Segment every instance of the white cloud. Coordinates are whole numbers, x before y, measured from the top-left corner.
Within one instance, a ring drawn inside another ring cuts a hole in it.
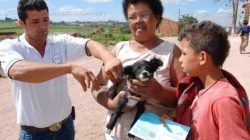
[[[84,21],[106,20],[106,13],[104,12],[98,12],[94,11],[92,7],[84,8],[76,8],[70,5],[66,5],[68,6],[64,6],[58,9],[58,11],[54,11],[50,13],[51,19],[53,19],[53,21],[77,21],[75,20]]]
[[[195,12],[201,14],[208,13],[208,11],[204,10],[199,10]]]
[[[232,10],[226,9],[219,9],[215,12],[209,12],[204,10],[196,11],[193,15],[194,17],[198,19],[198,21],[206,20],[210,20],[217,23],[218,24],[219,24],[223,26],[230,26],[231,24],[232,14]]]
[[[160,0],[164,3],[171,4],[183,4],[191,2],[199,1],[201,0]]]
[[[217,13],[221,14],[225,14],[232,13],[232,10],[230,9],[223,9],[221,8],[217,10]]]
[[[91,3],[101,3],[112,2],[114,0],[85,0],[86,2]]]
[[[68,12],[83,13],[88,13],[92,10],[91,9],[90,7],[85,9],[79,8],[74,8],[73,6],[69,5],[68,6],[64,6],[60,8],[59,7],[59,12]]]
[[[0,19],[4,19],[6,17],[15,19],[16,17],[17,19],[17,13],[16,9],[6,9],[4,10],[0,10]]]

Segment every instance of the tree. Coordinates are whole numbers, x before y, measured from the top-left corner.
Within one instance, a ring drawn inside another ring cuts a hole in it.
[[[187,25],[192,25],[190,24],[198,23],[198,20],[194,17],[188,14],[184,15],[181,15],[181,16],[178,23],[179,25],[179,31],[184,27]]]
[[[237,29],[236,25],[237,21],[238,10],[239,0],[227,0],[230,5],[232,5],[233,9],[232,18],[232,29],[231,33],[232,35],[236,34],[237,30]],[[215,0],[216,2],[221,1],[223,0]]]

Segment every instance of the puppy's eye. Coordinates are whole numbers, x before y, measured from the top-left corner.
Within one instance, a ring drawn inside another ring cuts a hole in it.
[[[141,69],[141,66],[136,67],[139,69]]]

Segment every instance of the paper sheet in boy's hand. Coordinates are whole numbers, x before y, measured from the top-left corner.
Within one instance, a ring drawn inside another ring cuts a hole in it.
[[[160,117],[154,114],[150,113],[143,113],[132,128],[130,129],[129,133],[134,135],[139,138],[146,140],[160,140],[164,139],[169,140],[185,140],[190,129],[190,127],[185,126],[181,124],[177,123],[167,119],[165,119],[166,126],[163,126],[162,122],[160,121]]]

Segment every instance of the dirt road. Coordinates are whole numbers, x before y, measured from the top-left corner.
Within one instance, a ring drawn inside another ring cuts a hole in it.
[[[73,103],[76,108],[76,119],[75,123],[76,131],[76,140],[103,140],[104,138],[103,134],[104,130],[104,126],[106,111],[103,107],[96,103],[89,92],[84,93],[81,88],[79,84],[69,75],[68,77],[69,81],[68,83],[69,87],[69,92]],[[17,140],[19,128],[16,124],[16,114],[15,109],[12,102],[11,93],[11,84],[9,80],[5,78],[0,78],[0,131],[0,136],[1,140]],[[231,48],[230,55],[226,61],[224,68],[228,70],[234,74],[239,80],[248,92],[250,98],[250,48],[249,46],[245,54],[239,54],[238,48],[240,41],[239,37],[230,37]],[[81,59],[76,62],[92,70],[97,73],[100,67],[101,63],[97,60],[93,58],[88,58],[86,57]],[[177,42],[175,38],[166,38],[166,40]]]

